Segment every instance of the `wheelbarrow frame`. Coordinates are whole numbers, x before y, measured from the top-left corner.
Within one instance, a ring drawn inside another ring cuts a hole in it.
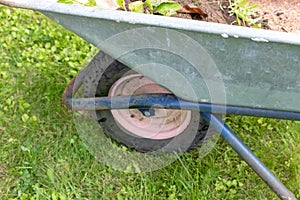
[[[268,89],[269,94],[276,93],[271,99],[279,98],[281,101],[275,105],[267,101],[257,105],[257,101],[245,101],[240,104],[241,96],[237,98],[238,102],[231,98],[227,104],[216,104],[219,102],[213,102],[203,103],[197,98],[178,99],[177,96],[183,96],[175,92],[175,96],[166,94],[154,95],[150,94],[146,95],[125,97],[105,97],[93,99],[73,99],[73,89],[79,88],[84,77],[84,71],[77,76],[79,82],[72,81],[65,91],[64,97],[64,103],[74,110],[93,110],[122,109],[128,109],[128,102],[130,102],[130,108],[146,108],[153,107],[174,109],[178,108],[185,109],[199,110],[202,117],[208,121],[221,135],[229,144],[268,185],[278,196],[281,199],[297,199],[232,131],[216,114],[234,114],[275,118],[296,120],[300,120],[300,108],[297,103],[299,95],[299,90],[300,82],[294,76],[295,86],[291,87],[291,83],[283,81],[276,89],[272,87]],[[250,46],[257,47],[261,47],[272,54],[283,56],[280,58],[274,58],[274,64],[277,70],[282,63],[286,63],[287,69],[299,71],[300,66],[299,62],[300,36],[295,34],[290,34],[260,30],[251,30],[246,28],[236,27],[211,23],[195,22],[188,20],[166,18],[167,20],[160,21],[162,17],[130,13],[126,13],[124,19],[124,12],[116,11],[104,10],[97,8],[87,8],[80,6],[57,4],[49,0],[40,3],[28,0],[17,1],[7,0],[0,0],[0,4],[16,7],[37,10],[66,27],[88,41],[96,45],[114,57],[119,58],[114,52],[113,45],[107,46],[96,38],[88,34],[76,31],[76,25],[70,23],[73,18],[86,18],[93,19],[102,18],[107,25],[122,23],[131,24],[135,26],[151,27],[156,26],[169,28],[179,30],[184,30],[186,34],[194,35],[190,32],[196,31],[204,34],[203,38],[208,37],[207,34],[219,35],[218,42],[231,36],[231,41],[240,38],[244,41],[252,41]],[[290,94],[288,102],[283,102],[287,99],[281,96],[287,92],[282,90],[289,87],[288,92]],[[274,79],[270,78],[261,84],[257,91],[263,88],[267,82]],[[102,39],[100,34],[100,40],[105,40],[107,36],[104,30]],[[225,50],[234,50],[229,46],[224,45]],[[129,66],[128,60],[120,58],[123,62]],[[245,63],[245,68],[252,69],[249,64]],[[260,55],[252,55],[250,60],[254,58]],[[209,48],[209,44],[204,44],[204,46]],[[224,57],[218,59],[221,63]],[[122,26],[120,24],[121,29],[116,31],[122,31]],[[268,65],[268,60],[263,63]],[[119,105],[115,108],[111,105]],[[264,44],[269,42],[269,46]],[[235,88],[231,84],[230,88]],[[228,89],[228,93],[233,92]],[[190,27],[194,24],[194,28]],[[223,71],[225,74],[229,72]],[[264,97],[260,94],[260,98]]]
[[[151,109],[155,108],[176,109],[197,110],[203,118],[213,126],[216,130],[238,154],[262,179],[280,199],[289,200],[296,200],[296,197],[287,188],[264,164],[251,150],[248,146],[244,144],[240,138],[233,132],[219,116],[219,115],[229,114],[261,117],[294,120],[300,120],[300,113],[287,111],[262,109],[256,108],[249,108],[234,106],[215,105],[203,103],[187,101],[179,98],[171,94],[148,94],[124,96],[89,98],[72,98],[83,83],[86,73],[84,69],[72,80],[66,88],[63,94],[63,104],[74,111],[90,111],[101,110],[124,109]]]

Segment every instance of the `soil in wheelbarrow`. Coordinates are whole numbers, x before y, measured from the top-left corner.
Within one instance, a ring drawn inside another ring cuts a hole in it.
[[[288,32],[292,32],[300,34],[300,0],[249,0],[249,3],[254,4],[258,4],[258,7],[251,10],[254,14],[250,17],[254,19],[259,19],[259,23],[263,29],[268,29],[278,31]],[[228,6],[228,0],[201,0],[197,3],[193,2],[193,0],[176,0],[182,5],[194,4],[204,12],[208,16],[206,17],[198,14],[177,14],[176,17],[186,18],[206,21],[210,22],[214,22],[226,24],[236,24],[235,20],[236,20],[235,16],[229,16],[228,10],[223,8],[224,6]]]
[[[257,27],[277,31],[288,32],[292,32],[300,34],[300,0],[243,0],[249,5],[257,4],[256,8],[246,10],[252,13],[249,17],[251,19],[257,19]],[[179,10],[177,14],[171,16],[175,17],[184,18],[226,24],[230,24],[237,25],[236,18],[234,15],[230,16],[228,7],[229,5],[229,0],[172,0],[177,2],[182,5],[182,9]],[[137,0],[124,0],[127,8],[130,2],[139,1]],[[241,0],[230,0],[234,3],[243,1]],[[253,26],[252,24],[246,23],[245,26]],[[245,6],[240,6],[244,9],[245,9]],[[241,11],[240,14],[244,14]]]

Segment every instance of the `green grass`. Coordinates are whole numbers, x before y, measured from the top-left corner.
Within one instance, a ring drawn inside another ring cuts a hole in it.
[[[97,162],[86,149],[78,135],[73,120],[72,113],[61,105],[61,95],[66,85],[73,76],[82,68],[86,58],[90,58],[95,53],[95,48],[38,13],[30,11],[11,9],[0,5],[0,158],[0,199],[136,199],[274,199],[275,196],[266,185],[236,154],[221,138],[215,148],[203,159],[199,158],[197,150],[186,154],[180,159],[163,169],[149,173],[133,174],[116,171]],[[227,122],[263,161],[292,191],[300,199],[300,122],[247,117],[228,117]]]

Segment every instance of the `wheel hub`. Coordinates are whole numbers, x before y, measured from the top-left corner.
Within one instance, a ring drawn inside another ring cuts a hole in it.
[[[142,109],[114,110],[110,110],[117,123],[127,130],[133,134],[144,138],[155,139],[159,140],[171,138],[176,136],[181,133],[186,129],[189,124],[191,120],[191,111],[183,110],[149,108],[151,109]],[[155,93],[170,93],[169,91],[163,88],[147,78],[139,74],[131,74],[121,78],[112,85],[109,92],[108,96],[116,96],[133,95]]]

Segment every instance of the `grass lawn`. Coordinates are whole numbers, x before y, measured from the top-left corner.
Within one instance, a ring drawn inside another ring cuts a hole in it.
[[[275,199],[276,197],[259,177],[236,154],[223,140],[219,139],[215,148],[205,158],[199,158],[197,150],[185,154],[181,158],[165,168],[154,172],[134,174],[117,171],[101,164],[88,152],[78,135],[74,123],[72,113],[61,105],[61,95],[66,85],[84,65],[86,58],[91,58],[96,49],[78,37],[36,12],[8,8],[0,5],[0,162],[0,199],[62,199],[211,199]],[[231,116],[226,120],[232,128],[299,199],[300,197],[300,123],[291,121],[266,119],[262,118]]]

